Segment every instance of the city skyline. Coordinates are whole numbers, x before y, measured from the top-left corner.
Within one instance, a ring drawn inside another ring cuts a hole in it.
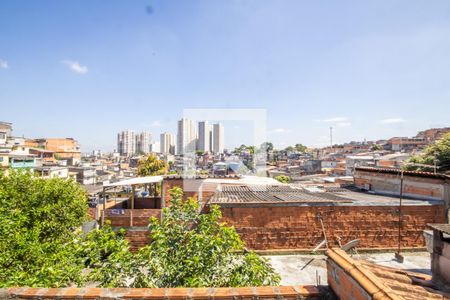
[[[12,1],[3,3],[0,12],[0,33],[2,40],[0,51],[0,103],[8,115],[4,120],[16,124],[14,134],[37,138],[44,136],[76,138],[85,152],[97,149],[112,151],[115,147],[114,134],[124,128],[133,128],[137,131],[149,131],[157,135],[162,132],[176,132],[177,120],[184,108],[267,108],[268,139],[280,148],[300,142],[309,146],[326,146],[329,142],[328,134],[330,126],[334,127],[334,139],[336,143],[354,140],[372,140],[398,136],[411,136],[424,128],[449,126],[450,81],[450,40],[450,2],[437,1],[432,4],[404,1],[381,1],[370,4],[348,1],[326,5],[287,0],[283,5],[268,1],[233,1],[175,3],[158,1],[114,2],[92,2],[88,10],[76,3],[45,1],[23,5]],[[242,130],[226,125],[226,149],[248,141],[240,141]],[[52,118],[44,117],[51,112]]]

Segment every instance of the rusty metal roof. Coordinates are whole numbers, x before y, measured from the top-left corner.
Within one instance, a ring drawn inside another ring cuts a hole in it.
[[[428,224],[428,226],[434,229],[444,233],[450,235],[450,224]]]

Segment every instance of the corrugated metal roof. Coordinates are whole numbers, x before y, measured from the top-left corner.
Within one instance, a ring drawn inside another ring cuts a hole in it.
[[[311,192],[306,189],[283,185],[272,186],[270,185],[254,185],[256,186],[247,185],[243,186],[222,186],[220,190],[210,199],[210,204],[229,203],[291,203],[293,202],[298,203],[345,202],[353,202],[350,200],[337,195],[324,192]]]
[[[420,177],[438,178],[441,179],[450,179],[450,176],[443,174],[437,173],[439,174],[435,174],[431,172],[415,171],[403,171],[403,174],[406,175]],[[358,171],[358,170],[363,171],[379,173],[381,173],[400,174],[402,170],[398,169],[379,168],[377,167],[356,167],[355,170]]]
[[[450,235],[450,224],[428,224],[428,226],[434,229],[444,233]]]

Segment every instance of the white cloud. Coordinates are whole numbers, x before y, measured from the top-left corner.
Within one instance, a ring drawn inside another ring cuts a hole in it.
[[[318,120],[322,122],[333,123],[344,123],[349,121],[350,120],[346,117],[334,117],[330,118],[321,120]]]
[[[70,69],[72,71],[79,74],[84,74],[88,72],[88,67],[86,66],[81,65],[80,63],[76,61],[65,60],[60,63],[62,63],[68,66]]]
[[[382,124],[395,124],[404,123],[407,121],[402,118],[389,118],[385,119],[378,121]]]
[[[277,128],[275,129],[269,130],[268,133],[286,133],[291,132],[291,130],[283,128]]]
[[[338,127],[346,127],[351,126],[351,123],[349,118],[345,117],[331,117],[333,118],[322,119],[316,120],[316,122],[320,122],[329,123]]]
[[[7,69],[9,68],[8,63],[7,61],[3,60],[0,59],[0,69]]]
[[[335,124],[339,127],[346,127],[351,126],[351,122],[339,122]]]
[[[150,127],[161,127],[162,125],[160,121],[153,121],[150,125]]]

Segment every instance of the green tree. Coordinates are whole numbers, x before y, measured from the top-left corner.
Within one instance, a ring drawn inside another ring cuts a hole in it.
[[[182,287],[205,287],[250,286],[273,285],[279,284],[280,278],[267,261],[254,253],[245,251],[243,243],[233,227],[229,227],[220,222],[221,214],[218,206],[212,206],[209,213],[201,214],[199,204],[195,199],[182,200],[182,190],[174,187],[171,191],[171,206],[164,209],[162,221],[152,217],[150,225],[151,243],[139,251],[140,269],[144,271],[136,278],[135,286]]]
[[[295,150],[297,150],[297,151],[302,153],[306,151],[307,147],[301,144],[296,144],[295,146]]]
[[[100,229],[95,229],[88,233],[86,237],[82,239],[80,243],[77,243],[76,252],[84,267],[90,271],[82,278],[84,283],[95,282],[102,287],[127,287],[131,286],[131,279],[139,273],[138,265],[134,254],[130,252],[130,247],[128,242],[125,238],[126,231],[122,228],[115,232],[108,222]]]
[[[205,151],[201,150],[196,150],[196,155],[199,156],[203,156],[205,153]]]
[[[138,176],[148,176],[161,175],[166,174],[168,170],[168,166],[164,161],[159,159],[155,154],[151,154],[146,157],[140,160],[138,164]]]
[[[29,172],[20,172],[11,170],[8,176],[0,173],[0,286],[38,286],[51,287],[66,286],[73,282],[80,282],[81,267],[74,251],[75,232],[87,218],[87,201],[84,190],[75,181],[56,178],[50,179],[37,178]]]
[[[87,217],[87,203],[84,190],[74,181],[55,178],[46,180],[34,177],[31,173],[11,171],[8,176],[0,175],[0,287],[21,286],[46,287],[83,286],[87,284],[105,287],[152,287],[249,286],[274,285],[279,283],[280,278],[266,260],[251,252],[245,251],[243,243],[234,229],[220,222],[221,214],[218,206],[212,206],[209,213],[200,214],[200,204],[193,199],[182,201],[182,191],[178,187],[171,191],[171,206],[164,209],[164,218],[160,220],[155,218],[151,218],[150,231],[151,243],[135,254],[130,253],[124,230],[114,231],[108,224],[100,229],[95,229],[83,237],[79,229],[82,223]]]
[[[296,149],[292,146],[289,146],[285,148],[285,151],[290,152],[292,152]]]
[[[253,155],[256,151],[256,147],[254,146],[247,146],[246,150],[248,150],[250,155]]]
[[[282,183],[289,183],[290,181],[290,177],[285,175],[279,175],[273,178]]]
[[[373,144],[371,147],[371,151],[376,151],[383,150],[383,146],[382,146],[378,144]]]
[[[411,157],[404,166],[404,169],[408,170],[412,170],[429,171],[433,170],[435,164],[436,164],[438,172],[442,172],[444,173],[450,171],[450,133],[446,133],[442,138],[431,144],[425,148],[422,154]],[[428,166],[419,166],[421,165],[430,165]]]
[[[265,142],[261,144],[260,149],[265,152],[269,152],[274,150],[274,147],[272,142]]]

